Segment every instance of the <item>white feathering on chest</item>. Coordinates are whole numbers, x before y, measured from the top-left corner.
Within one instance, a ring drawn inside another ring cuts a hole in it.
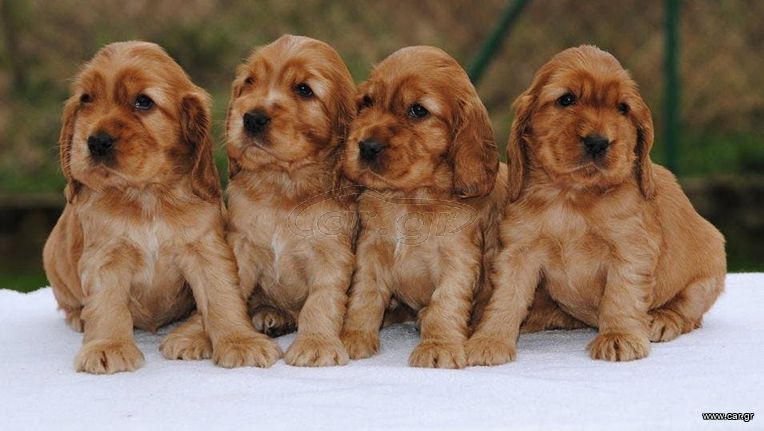
[[[280,258],[283,253],[285,245],[284,241],[281,237],[278,230],[276,230],[271,237],[271,247],[273,254],[273,265],[274,273],[277,280],[279,277],[279,262]]]

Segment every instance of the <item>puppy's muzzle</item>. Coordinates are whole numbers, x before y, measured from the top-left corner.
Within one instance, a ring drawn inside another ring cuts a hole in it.
[[[364,161],[370,163],[376,161],[379,157],[386,147],[386,145],[374,139],[365,139],[359,143],[359,148],[360,158]]]
[[[245,113],[243,116],[243,122],[244,128],[249,134],[254,136],[262,134],[268,127],[271,121],[270,117],[260,110],[254,110]]]
[[[606,153],[610,143],[608,139],[600,135],[592,134],[593,135],[588,135],[582,138],[584,149],[586,153],[593,158],[597,158],[602,156]]]
[[[98,132],[98,133],[91,135],[87,138],[87,143],[89,151],[93,158],[98,159],[102,159],[111,155],[114,149],[114,145],[116,141],[114,137],[104,132]]]

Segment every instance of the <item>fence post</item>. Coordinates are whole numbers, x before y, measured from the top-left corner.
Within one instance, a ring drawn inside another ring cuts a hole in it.
[[[665,36],[664,59],[664,127],[663,140],[666,147],[666,165],[674,174],[679,175],[679,165],[678,161],[679,141],[681,135],[679,106],[680,100],[680,85],[678,65],[679,55],[679,32],[680,0],[665,0]]]
[[[508,5],[498,22],[472,62],[468,70],[468,74],[473,85],[477,85],[485,69],[505,38],[507,33],[529,0],[515,0],[512,4]]]

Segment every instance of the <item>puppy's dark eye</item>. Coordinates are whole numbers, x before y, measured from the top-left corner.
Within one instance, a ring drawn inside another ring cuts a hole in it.
[[[620,103],[618,106],[618,110],[621,114],[625,115],[629,113],[630,109],[629,105],[625,103]]]
[[[420,119],[426,117],[430,112],[420,104],[414,104],[409,107],[408,114],[409,118]]]
[[[295,91],[300,97],[305,98],[310,98],[314,95],[313,91],[308,85],[304,83],[300,83],[295,87]]]
[[[566,107],[574,105],[576,101],[576,96],[571,93],[567,93],[557,99],[557,102],[559,106]]]
[[[373,102],[372,98],[368,95],[364,95],[361,101],[358,106],[359,111],[373,106]]]
[[[88,104],[92,102],[93,101],[93,97],[90,94],[84,93],[80,96],[79,102],[80,101],[81,104]]]
[[[254,78],[250,77],[248,77],[244,80],[244,84],[246,85],[250,85],[254,84]]]
[[[151,109],[154,105],[154,101],[146,95],[141,94],[137,96],[134,102],[134,109],[141,111],[147,111]]]

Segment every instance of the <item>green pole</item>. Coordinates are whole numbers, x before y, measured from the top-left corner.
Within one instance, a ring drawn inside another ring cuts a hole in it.
[[[669,169],[677,175],[679,174],[678,151],[680,132],[680,115],[679,111],[680,95],[680,86],[678,65],[679,55],[679,34],[680,0],[665,0],[665,11],[666,19],[665,23],[664,78],[664,142],[666,146],[666,162]]]
[[[490,61],[499,49],[509,30],[512,26],[529,0],[516,0],[508,5],[491,33],[468,68],[468,75],[475,86],[478,83]]]

